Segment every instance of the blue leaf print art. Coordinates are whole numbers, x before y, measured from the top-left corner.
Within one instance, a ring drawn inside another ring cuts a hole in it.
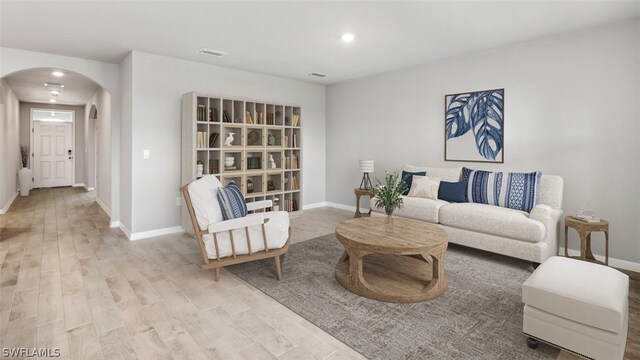
[[[449,95],[445,97],[446,110],[445,121],[445,135],[446,139],[445,150],[445,160],[464,161],[503,162],[502,150],[503,146],[504,89],[491,90]]]

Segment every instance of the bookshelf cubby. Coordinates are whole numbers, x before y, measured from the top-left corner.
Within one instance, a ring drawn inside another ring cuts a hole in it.
[[[245,196],[247,202],[267,200],[277,201],[279,210],[293,212],[300,211],[302,206],[302,115],[302,108],[295,105],[252,99],[203,94],[193,92],[182,95],[182,184],[187,184],[204,175],[216,175],[225,186],[231,181],[236,182]],[[184,206],[182,212],[182,226],[189,234],[193,233],[190,219]],[[225,146],[225,140],[231,131],[235,134],[231,146]],[[235,169],[225,167],[226,157],[233,157]],[[203,165],[202,175],[198,175],[198,163]],[[270,156],[274,160],[276,167],[272,167]]]

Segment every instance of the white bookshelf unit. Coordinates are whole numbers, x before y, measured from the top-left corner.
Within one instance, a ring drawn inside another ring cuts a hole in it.
[[[182,185],[187,184],[205,175],[214,174],[225,186],[232,180],[238,184],[248,202],[266,200],[277,201],[280,211],[299,212],[302,208],[302,110],[301,106],[278,104],[271,102],[209,95],[192,92],[183,95],[182,102]],[[182,227],[189,233],[193,233],[190,219],[185,207],[182,208]],[[234,133],[234,139],[230,146],[225,146],[225,140],[230,133]],[[225,158],[233,158],[233,166],[225,167]],[[202,165],[202,176],[198,171],[198,164]]]

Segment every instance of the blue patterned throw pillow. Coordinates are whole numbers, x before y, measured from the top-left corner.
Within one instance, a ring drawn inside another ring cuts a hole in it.
[[[468,181],[470,173],[475,170],[469,168],[463,167],[462,168],[460,178],[460,182],[463,182]]]
[[[412,172],[402,171],[402,175],[401,180],[405,185],[405,191],[401,194],[404,195],[408,195],[409,192],[411,188],[413,181],[413,176],[415,175],[422,176],[426,176],[426,172],[425,171],[419,172]]]
[[[467,197],[469,202],[486,204],[504,207],[527,212],[531,211],[538,201],[541,172],[538,171],[529,173],[516,173],[512,172],[506,173],[499,172],[479,171],[470,171],[468,176]]]
[[[230,181],[226,187],[220,187],[218,190],[217,198],[224,220],[228,220],[236,218],[240,218],[246,216],[248,212],[245,200],[239,188],[234,181]]]

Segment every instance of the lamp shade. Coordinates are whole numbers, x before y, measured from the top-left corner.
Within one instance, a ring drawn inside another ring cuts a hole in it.
[[[361,172],[366,173],[370,173],[374,172],[374,160],[359,160],[359,167]]]

